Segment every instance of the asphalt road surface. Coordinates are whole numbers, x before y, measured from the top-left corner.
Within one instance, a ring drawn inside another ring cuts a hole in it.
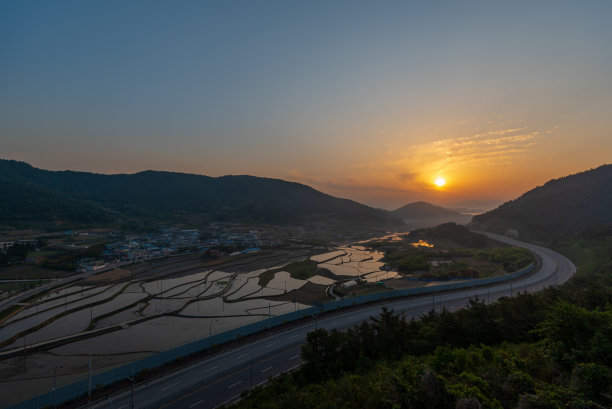
[[[328,329],[343,329],[357,324],[381,312],[381,303],[307,322],[300,326],[285,330],[276,330],[268,337],[200,361],[159,378],[135,385],[133,398],[135,408],[167,408],[206,409],[215,408],[238,400],[242,392],[258,385],[264,384],[271,378],[299,367],[302,363],[300,355],[301,345],[305,342],[307,333],[317,327]],[[407,317],[419,317],[434,308],[453,310],[461,308],[472,298],[476,297],[489,303],[503,296],[511,296],[523,291],[534,292],[552,285],[556,285],[568,280],[575,271],[575,266],[567,258],[546,248],[524,243],[505,237],[486,233],[491,237],[506,243],[527,248],[541,257],[542,265],[538,272],[511,282],[476,288],[390,301],[386,305],[396,311],[404,311]],[[85,407],[127,409],[131,407],[132,392],[129,388]]]

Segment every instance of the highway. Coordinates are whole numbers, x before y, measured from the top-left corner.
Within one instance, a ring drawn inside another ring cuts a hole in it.
[[[258,385],[265,384],[270,378],[299,367],[302,363],[300,355],[301,345],[305,342],[307,333],[318,327],[330,330],[347,328],[378,314],[382,307],[381,303],[358,309],[323,317],[287,330],[281,329],[273,330],[270,336],[199,361],[159,378],[135,385],[133,398],[135,408],[166,408],[211,409],[238,400],[242,392]],[[540,269],[535,273],[514,281],[489,286],[391,301],[384,305],[397,311],[404,311],[407,318],[418,317],[435,308],[453,310],[461,308],[472,298],[476,297],[489,303],[503,296],[511,296],[523,291],[534,292],[552,285],[557,285],[569,279],[575,272],[575,266],[565,257],[546,248],[521,242],[502,236],[486,233],[490,237],[505,243],[527,248],[540,257],[542,264]],[[125,409],[131,407],[132,392],[129,388],[83,407]]]

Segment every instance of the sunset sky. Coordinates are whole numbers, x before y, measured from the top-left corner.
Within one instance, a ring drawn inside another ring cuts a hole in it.
[[[25,161],[37,167],[54,170],[70,169],[106,173],[130,173],[150,169],[211,175],[248,174],[302,182],[330,194],[389,209],[420,199],[445,206],[466,200],[508,200],[548,180],[612,162],[612,1],[404,1],[400,2],[344,1],[0,1],[0,158]],[[440,176],[447,181],[441,188],[433,183]]]

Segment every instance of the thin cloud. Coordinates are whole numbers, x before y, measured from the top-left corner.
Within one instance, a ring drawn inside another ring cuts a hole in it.
[[[416,172],[402,172],[398,175],[398,179],[403,182],[407,182],[412,181],[416,178],[417,174]]]

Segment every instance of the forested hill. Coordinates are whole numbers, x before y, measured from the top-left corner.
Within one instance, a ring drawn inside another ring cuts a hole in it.
[[[423,201],[410,203],[402,207],[391,212],[391,214],[402,219],[413,229],[435,226],[443,223],[452,222],[460,224],[466,224],[470,222],[471,216],[459,213],[455,211],[434,205]]]
[[[302,184],[275,179],[246,176],[234,176],[212,177],[190,174],[153,171],[147,171],[134,174],[109,175],[69,171],[50,171],[38,169],[22,162],[0,160],[0,223],[8,223],[53,220],[62,220],[70,222],[103,222],[126,218],[143,217],[163,218],[179,215],[199,215],[215,220],[273,223],[302,222],[317,219],[334,220],[383,225],[398,225],[403,223],[384,210],[374,209],[350,200],[333,197]]]
[[[511,229],[518,230],[520,238],[550,242],[555,240],[574,236],[586,230],[599,225],[612,222],[612,165],[605,165],[595,169],[553,180],[524,194],[517,199],[506,203],[491,211],[474,217],[470,227],[504,233]]]
[[[452,210],[430,204],[431,203],[420,201],[418,202],[410,203],[391,212],[393,214],[404,219],[428,219],[444,217],[452,217],[461,216],[461,214]]]

